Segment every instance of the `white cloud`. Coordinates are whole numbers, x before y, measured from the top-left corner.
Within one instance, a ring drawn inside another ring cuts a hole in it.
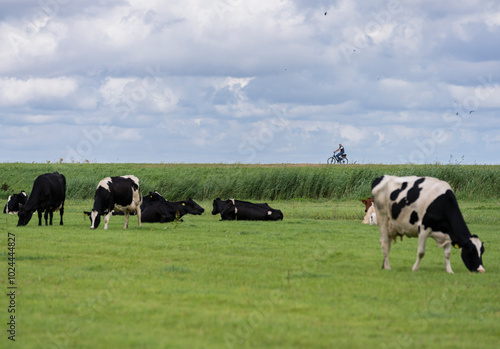
[[[66,98],[71,94],[75,92],[78,86],[77,82],[73,79],[69,77],[63,77],[50,79],[38,78],[31,78],[26,80],[10,77],[5,77],[0,79],[0,105],[5,106],[17,106],[36,101],[58,99]]]
[[[500,3],[492,0],[465,0],[453,5],[428,0],[404,2],[380,0],[369,2],[339,1],[321,5],[301,0],[243,0],[127,1],[74,0],[47,9],[37,1],[14,2],[0,20],[0,100],[2,124],[18,132],[30,132],[30,142],[13,159],[24,161],[58,159],[67,147],[76,148],[90,132],[109,127],[101,141],[107,152],[99,152],[96,145],[85,153],[85,158],[100,161],[144,161],[146,148],[148,161],[210,161],[303,162],[323,162],[333,146],[342,141],[353,160],[395,162],[411,158],[423,162],[446,161],[452,151],[466,148],[465,158],[474,153],[487,152],[486,158],[497,162],[500,145],[494,132],[499,133],[500,86],[496,75],[500,70],[500,60],[493,47],[500,45]],[[421,152],[418,141],[433,138],[433,130],[442,130],[440,141],[431,151]],[[267,133],[274,120],[285,120],[287,125]],[[54,143],[47,144],[41,136],[49,132]],[[0,161],[12,161],[6,151]],[[465,117],[469,109],[475,109],[473,117]],[[7,132],[4,145],[13,141]]]

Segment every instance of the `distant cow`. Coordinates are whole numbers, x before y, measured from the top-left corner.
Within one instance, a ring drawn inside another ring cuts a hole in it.
[[[22,191],[18,194],[13,194],[9,196],[8,201],[4,208],[3,212],[9,214],[17,214],[19,210],[19,205],[25,205],[27,201],[27,195],[25,191]]]
[[[139,182],[138,178],[132,175],[116,177],[107,177],[100,181],[97,187],[94,199],[94,206],[90,213],[91,229],[97,228],[100,223],[100,216],[105,214],[104,221],[104,229],[108,229],[108,225],[109,219],[112,214],[113,210],[119,211],[123,211],[125,215],[125,224],[124,229],[128,228],[129,214],[136,211],[138,219],[138,226],[141,227],[141,209],[142,197],[140,193]]]
[[[190,198],[184,201],[171,202],[164,200],[158,200],[152,201],[142,207],[142,222],[156,223],[157,222],[162,223],[171,222],[187,214],[201,215],[205,210],[193,200]]]
[[[365,206],[365,214],[368,210],[372,205],[374,201],[373,200],[371,197],[368,197],[366,200],[364,199],[361,200],[362,202]]]
[[[60,225],[63,225],[64,204],[66,188],[66,180],[64,175],[55,172],[41,175],[35,179],[32,190],[24,206],[20,205],[18,214],[19,218],[18,222],[18,226],[26,226],[32,218],[33,212],[38,211],[39,225],[40,227],[42,224],[42,212],[44,212],[45,225],[48,225],[48,218],[50,215],[50,225],[52,225],[53,217],[53,212],[59,210],[60,214]]]
[[[396,241],[397,236],[418,237],[418,246],[417,259],[412,269],[414,271],[418,270],[420,262],[425,254],[426,239],[430,237],[434,239],[438,245],[444,249],[445,265],[447,273],[453,273],[450,263],[450,251],[452,245],[461,249],[461,256],[466,267],[473,272],[485,272],[482,261],[483,245],[477,236],[470,233],[461,213],[455,196],[448,183],[431,177],[398,177],[385,175],[375,179],[372,184],[372,191],[380,234],[380,240],[384,258],[382,269],[390,269],[389,254],[392,240]]]
[[[373,202],[372,201],[371,205],[366,212],[362,223],[364,224],[377,225],[377,222],[375,210],[375,206]]]
[[[215,215],[219,213],[221,214],[221,220],[270,220],[274,221],[283,219],[283,213],[279,210],[271,208],[267,203],[253,203],[239,200],[231,199],[223,201],[219,197],[213,201],[213,209],[212,214]]]

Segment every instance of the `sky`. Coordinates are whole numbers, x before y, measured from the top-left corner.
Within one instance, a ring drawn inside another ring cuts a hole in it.
[[[432,0],[309,1],[294,0],[0,0],[0,162],[241,163],[324,163],[341,142],[351,163],[422,164],[500,164],[500,2],[496,0],[457,0],[452,3]]]

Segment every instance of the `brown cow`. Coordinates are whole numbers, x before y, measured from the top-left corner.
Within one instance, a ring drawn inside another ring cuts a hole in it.
[[[366,213],[371,206],[374,201],[373,200],[371,197],[369,197],[365,200],[361,200],[364,205],[365,203],[365,211]]]

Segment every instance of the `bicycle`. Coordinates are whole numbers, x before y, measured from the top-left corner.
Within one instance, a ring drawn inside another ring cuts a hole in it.
[[[342,154],[340,160],[338,160],[334,152],[333,156],[329,157],[327,160],[327,164],[332,164],[336,163],[343,164],[348,164],[348,159],[346,155],[347,154]]]

